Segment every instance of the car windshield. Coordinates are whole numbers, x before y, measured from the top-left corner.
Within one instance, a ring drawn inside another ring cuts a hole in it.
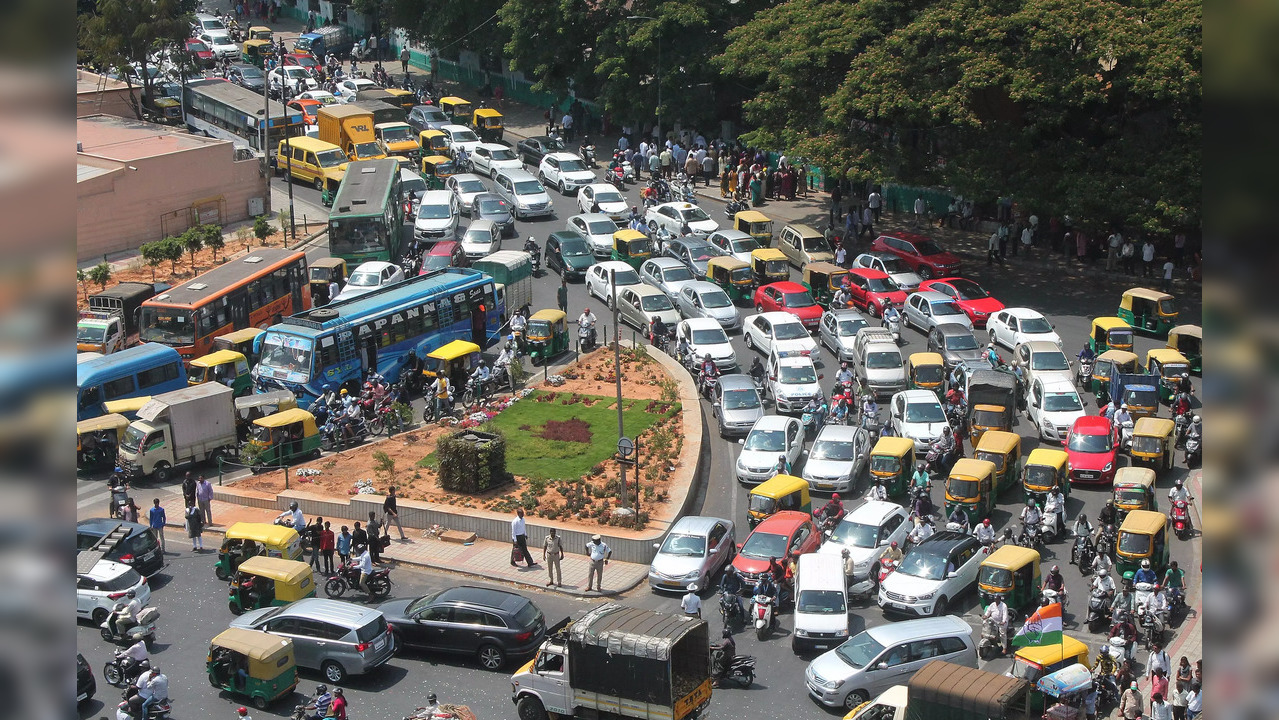
[[[785,447],[785,433],[780,430],[753,430],[748,436],[744,445],[744,450],[774,452],[781,453]]]
[[[321,168],[335,167],[347,162],[346,156],[339,150],[334,150],[320,151],[316,153],[317,162]]]
[[[1015,657],[1014,663],[1009,673],[1012,677],[1024,680],[1034,684],[1039,678],[1043,676],[1043,668],[1036,663],[1029,662],[1023,658]]]
[[[777,340],[793,340],[809,337],[808,332],[801,322],[779,322],[774,324],[774,333]]]
[[[423,269],[427,271],[435,270],[451,266],[452,259],[450,256],[436,255],[428,255],[423,258]]]
[[[979,572],[979,577],[978,579],[980,584],[996,588],[1009,588],[1012,584],[1012,572],[1008,569],[995,567],[987,565],[981,565]]]
[[[787,545],[787,536],[779,535],[757,531],[751,534],[739,553],[747,557],[762,559],[779,558],[786,555]]]
[[[1143,507],[1147,504],[1148,493],[1146,490],[1138,487],[1127,487],[1129,488],[1116,489],[1114,493],[1116,503],[1122,506],[1130,507],[1135,506]]]
[[[700,346],[718,344],[725,344],[730,341],[724,331],[718,327],[712,328],[696,329],[691,332],[691,338],[694,345]]]
[[[453,143],[469,143],[478,142],[478,138],[474,133],[469,130],[457,130],[449,132]]]
[[[978,481],[974,480],[952,477],[947,479],[947,494],[954,498],[967,499],[978,497]]]
[[[877,642],[867,633],[863,632],[840,645],[835,651],[836,656],[853,668],[864,668],[884,651],[885,646]]]
[[[868,354],[866,361],[866,367],[870,369],[890,369],[902,367],[902,360],[898,352],[873,352]]]
[[[840,320],[838,323],[838,334],[842,337],[855,337],[857,333],[861,328],[870,326],[867,321],[860,319],[850,319],[848,320]]]
[[[488,244],[493,242],[493,237],[492,233],[486,230],[468,228],[463,237],[461,242],[473,244]]]
[[[1108,435],[1073,433],[1069,436],[1067,448],[1073,451],[1087,453],[1101,453],[1108,452],[1113,448]]]
[[[934,315],[939,317],[944,316],[961,316],[965,313],[953,302],[948,301],[944,302],[935,302],[930,304]]]
[[[590,249],[585,240],[576,237],[562,241],[561,246],[563,255],[567,257],[572,257],[585,256],[590,254]]]
[[[200,25],[207,31],[218,29],[225,29],[225,25],[220,20],[213,18],[207,18],[200,21]]]
[[[945,412],[939,403],[916,402],[906,404],[905,421],[909,423],[941,423],[946,422]]]
[[[843,614],[847,612],[845,596],[844,591],[816,590],[802,590],[798,595],[795,605],[795,611],[804,613],[821,615],[830,614]]]
[[[1119,537],[1117,546],[1119,551],[1133,555],[1145,555],[1150,552],[1152,537],[1149,535],[1130,532],[1121,530]]]
[[[879,528],[875,525],[855,522],[845,519],[839,523],[833,531],[830,540],[843,545],[862,548],[873,548],[877,546]]]
[[[95,326],[77,325],[76,339],[80,342],[101,343],[105,340],[106,330],[105,326]]]
[[[872,292],[894,292],[900,289],[898,285],[889,277],[881,278],[873,277],[867,279],[867,287]]]
[[[784,384],[812,384],[817,382],[816,372],[812,366],[783,366],[779,368],[779,381]]]
[[[669,534],[660,549],[661,554],[691,557],[703,557],[706,553],[706,538],[699,535],[677,534]]]
[[[642,306],[643,310],[653,312],[669,310],[673,310],[673,306],[668,296],[663,293],[642,296]]]
[[[610,220],[595,220],[587,223],[588,233],[592,235],[610,235],[617,230],[617,225]]]
[[[408,125],[398,126],[383,129],[382,133],[384,140],[388,142],[407,141],[414,140],[414,130]]]
[[[462,180],[457,182],[457,188],[462,193],[476,193],[485,192],[486,189],[482,181],[478,180],[471,180]]]
[[[916,241],[914,245],[916,249],[921,256],[929,256],[943,253],[945,251],[932,240],[924,240],[922,241]]]
[[[420,208],[417,217],[420,219],[447,219],[451,217],[451,206],[447,204],[427,204],[423,203]]]
[[[1003,424],[1004,418],[1003,413],[999,411],[978,409],[974,409],[973,412],[972,424],[985,428],[998,427]]]
[[[419,176],[414,175],[410,177],[402,177],[401,186],[401,193],[403,197],[408,198],[415,196],[419,199],[418,204],[420,204],[420,194],[426,191],[427,187],[424,179]],[[334,153],[339,151],[330,151]]]
[[[356,143],[354,147],[354,153],[357,158],[365,158],[377,156],[382,154],[379,146],[374,142],[367,142],[363,143]]]
[[[700,295],[703,306],[707,308],[714,308],[731,307],[732,304],[727,295],[721,290],[703,292]]]
[[[1051,325],[1044,317],[1031,317],[1029,318],[1021,318],[1020,323],[1022,332],[1028,334],[1045,334],[1054,331]]]
[[[581,161],[574,159],[561,160],[560,166],[561,172],[575,172],[587,170],[585,166]]]
[[[815,304],[812,297],[808,291],[784,293],[784,303],[787,308],[805,308],[814,306]]]
[[[855,456],[854,446],[852,442],[845,440],[831,440],[819,438],[814,444],[810,452],[810,459],[837,461],[845,462],[854,460]]]
[[[1058,351],[1052,351],[1042,352],[1033,353],[1031,360],[1031,366],[1033,370],[1041,371],[1058,371],[1069,370],[1069,364],[1064,354]]]
[[[961,300],[972,300],[989,298],[990,294],[985,291],[981,286],[974,282],[963,279],[959,279],[950,281],[950,285],[954,288]]]
[[[896,274],[912,272],[909,267],[904,264],[899,258],[892,257],[879,258],[883,271],[890,274]]]
[[[613,272],[615,286],[622,286],[639,284],[639,278],[633,269],[619,269]]]
[[[661,274],[663,281],[668,283],[672,282],[687,281],[693,279],[692,273],[688,268],[681,265],[677,267],[668,267],[662,269]]]
[[[952,335],[946,337],[946,345],[947,349],[956,351],[969,350],[975,350],[980,347],[975,337],[971,334],[965,334],[963,335]]]
[[[503,148],[501,149],[495,149],[491,151],[490,156],[492,160],[500,161],[513,160],[518,159],[518,155],[512,150],[508,148]]]
[[[945,575],[947,562],[947,557],[935,555],[929,552],[922,552],[917,549],[905,555],[896,572],[906,575],[927,580],[943,580]]]
[[[188,50],[194,52],[207,52],[210,48],[201,41],[194,40],[188,41],[187,46]]]
[[[375,287],[379,285],[381,281],[381,276],[379,272],[375,271],[357,271],[353,272],[347,284],[352,286],[361,287]]]
[[[285,68],[286,76],[291,79],[303,78],[301,79],[311,78],[311,73],[305,68],[298,66],[289,66]]]
[[[483,198],[478,201],[479,210],[482,215],[489,214],[505,214],[509,213],[509,209],[505,200],[497,198]]]
[[[261,70],[254,66],[246,66],[240,69],[241,76],[247,79],[259,79],[263,77],[263,74]]]
[[[1074,392],[1062,392],[1058,393],[1048,393],[1044,399],[1044,410],[1050,412],[1060,412],[1081,411],[1083,408],[1078,394]]]
[[[514,190],[517,195],[532,195],[546,192],[544,187],[536,180],[518,182],[514,184]]]
[[[722,405],[724,410],[745,409],[750,409],[759,408],[761,405],[757,391],[744,389],[726,391],[723,395]]]
[[[809,253],[831,252],[830,247],[824,237],[820,236],[814,236],[812,237],[804,237],[802,240],[803,250]]]
[[[620,194],[612,190],[607,191],[600,191],[596,192],[594,197],[596,202],[601,204],[606,203],[622,203],[626,201],[624,199]]]
[[[693,206],[689,208],[678,211],[683,221],[687,223],[710,220],[710,217],[699,207]]]

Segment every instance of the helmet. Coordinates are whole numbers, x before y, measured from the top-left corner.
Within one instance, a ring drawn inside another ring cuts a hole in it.
[[[848,363],[846,362],[842,362],[841,365],[841,369],[847,369],[848,365]]]
[[[1183,484],[1183,480],[1179,478],[1175,480],[1175,485],[1180,488]]]
[[[1036,505],[1033,499],[1027,499],[1026,504],[1027,508],[1032,508],[1036,507]]]
[[[952,434],[952,430],[950,426],[948,425],[943,428],[943,434],[948,436]]]
[[[1121,403],[1121,409],[1126,410],[1128,409],[1128,407],[1127,403],[1123,403],[1122,405]]]
[[[437,704],[437,698],[436,694],[432,692],[428,694],[427,699],[429,704]]]
[[[991,524],[991,522],[989,518],[985,518],[982,523],[985,526],[989,527]]]
[[[1192,416],[1192,422],[1197,423],[1201,422],[1201,417],[1197,414],[1196,414]]]
[[[987,347],[989,348],[987,349],[993,349],[994,347],[994,346],[993,342],[989,342]]]
[[[372,390],[373,386],[371,382],[365,382],[363,386],[363,389],[368,390]]]
[[[526,241],[526,243],[535,243],[536,241],[534,237],[533,236],[529,236]]]
[[[705,353],[702,360],[707,362],[711,361],[711,356],[709,353]]]
[[[1061,568],[1057,565],[1053,565],[1051,571],[1053,573],[1059,573]]]
[[[332,388],[332,384],[330,383],[325,383],[322,388],[325,392],[330,391]]]
[[[1155,583],[1153,588],[1156,592],[1157,591],[1161,589],[1161,585],[1159,583]]]
[[[1141,563],[1141,567],[1144,569],[1148,569],[1152,566],[1149,559],[1143,559]]]
[[[478,365],[481,367],[485,366],[485,362],[482,358],[478,361]]]
[[[847,548],[845,548],[841,550],[841,556],[844,557],[849,557],[850,555],[850,550]]]
[[[349,394],[347,389],[346,388],[342,388],[339,394],[344,396]]]
[[[890,547],[894,548],[898,547],[898,542],[896,541],[892,541]]]
[[[243,717],[248,715],[248,709],[242,706],[237,709],[237,714]]]
[[[1184,379],[1188,379],[1189,375],[1188,373],[1183,372],[1180,377]]]
[[[326,685],[321,684],[316,687],[316,694],[318,695],[327,693],[328,689]]]
[[[838,493],[833,493],[831,497],[832,502],[833,501],[838,502],[840,501],[840,497]]]
[[[120,466],[115,466],[114,468],[114,472],[119,473],[123,472],[123,468]]]
[[[1109,569],[1107,568],[1103,568],[1100,574],[1102,578],[1103,577],[1109,577]]]
[[[722,630],[722,637],[726,638],[730,638],[732,634],[729,627],[725,626]]]
[[[299,506],[297,502],[298,501],[292,501],[289,506],[290,511],[291,510],[297,510]]]

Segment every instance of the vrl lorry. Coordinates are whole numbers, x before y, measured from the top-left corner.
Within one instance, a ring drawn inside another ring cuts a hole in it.
[[[152,477],[159,482],[170,480],[175,467],[235,455],[238,446],[233,389],[220,383],[205,383],[154,396],[137,413],[137,419],[130,424],[120,445],[119,458],[126,475],[132,478]]]
[[[338,104],[320,107],[317,112],[318,136],[320,140],[338,146],[351,161],[385,158],[386,156],[377,142],[374,130],[375,121],[373,113],[358,107]]]

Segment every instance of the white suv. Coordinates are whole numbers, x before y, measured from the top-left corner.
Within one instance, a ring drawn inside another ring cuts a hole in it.
[[[150,591],[146,579],[130,566],[112,561],[100,560],[89,573],[77,575],[76,610],[77,616],[89,619],[96,623],[101,623],[111,611],[116,602],[127,599],[127,592],[132,589],[142,606],[146,606],[150,597]]]
[[[498,172],[515,169],[522,169],[522,163],[515,151],[504,145],[493,143],[481,143],[469,154],[475,172],[485,174],[491,178]]]
[[[564,152],[556,152],[545,155],[538,166],[538,178],[546,185],[556,187],[563,196],[574,193],[582,187],[594,183],[596,178],[593,172],[588,168],[583,160],[575,154]]]
[[[811,398],[823,396],[812,357],[797,354],[780,357],[775,353],[771,353],[767,365],[767,381],[765,385],[768,394],[774,399],[778,413],[800,413]]]
[[[423,194],[414,222],[414,236],[419,240],[434,241],[455,239],[459,217],[453,202],[453,194],[446,190],[429,190]]]

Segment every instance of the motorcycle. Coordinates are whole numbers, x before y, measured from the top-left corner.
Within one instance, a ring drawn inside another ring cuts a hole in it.
[[[984,619],[979,643],[978,652],[982,660],[988,661],[995,657],[1001,656],[1005,651],[1000,629],[993,619]]]
[[[361,443],[369,436],[369,430],[362,416],[359,422],[353,425],[347,425],[345,430],[339,423],[337,416],[330,416],[329,420],[321,429],[321,446],[324,451],[331,452],[337,448],[349,445],[353,446]]]
[[[1076,375],[1076,383],[1081,388],[1086,388],[1091,380],[1094,361],[1089,359],[1080,359]]]
[[[724,627],[730,627],[736,622],[742,622],[745,620],[744,615],[744,610],[737,597],[725,592],[720,591],[719,596],[719,607]]]
[[[1090,632],[1099,632],[1109,627],[1111,620],[1111,600],[1109,595],[1099,589],[1093,589],[1090,594],[1088,612],[1085,622]]]
[[[1191,534],[1191,527],[1188,509],[1188,503],[1184,500],[1177,499],[1173,502],[1170,514],[1173,524],[1173,528],[1176,535],[1180,540],[1187,540]]]
[[[349,589],[359,589],[359,582],[360,570],[354,563],[348,563],[340,566],[337,573],[328,577],[324,585],[325,594],[330,598],[339,598]],[[370,601],[379,601],[384,599],[389,595],[391,583],[388,568],[375,568],[367,580]]]
[[[725,215],[730,221],[734,220],[737,213],[745,211],[749,209],[749,206],[745,200],[732,199],[727,204],[724,211]]]
[[[852,578],[846,590],[846,597],[849,602],[865,600],[874,597],[879,589],[874,575],[869,573],[859,580],[855,577]]]
[[[1201,438],[1197,435],[1188,435],[1185,442],[1183,459],[1187,467],[1197,467],[1201,462]]]
[[[620,165],[610,168],[605,174],[607,182],[616,188],[620,192],[624,192],[626,188],[625,183],[625,177],[624,170]]]
[[[139,640],[144,640],[148,649],[152,646],[156,638],[156,620],[159,614],[158,608],[151,606],[144,607],[137,615],[137,624],[130,627],[121,635],[117,630],[115,620],[125,607],[125,603],[120,602],[116,604],[105,620],[100,625],[100,633],[102,638],[109,642],[126,644],[131,645]]]
[[[1040,536],[1041,528],[1040,524],[1036,523],[1028,524],[1021,524],[1021,530],[1017,537],[1015,544],[1028,549],[1036,549],[1042,546],[1042,540]]]
[[[698,388],[701,393],[708,401],[713,401],[714,393],[718,383],[718,376],[708,374],[703,372],[699,374]]]
[[[881,558],[879,565],[878,576],[878,584],[882,585],[886,578],[896,569],[898,562],[895,560],[888,558]]]
[[[1174,418],[1175,428],[1174,436],[1176,449],[1185,449],[1186,433],[1190,424],[1190,414],[1187,412],[1177,414]]]
[[[1072,547],[1070,564],[1075,565],[1080,568],[1081,572],[1087,574],[1094,558],[1096,554],[1096,549],[1093,545],[1091,538],[1086,534],[1076,536],[1075,541]]]
[[[125,511],[129,503],[128,486],[123,484],[117,484],[110,487],[111,495],[110,507],[111,511],[110,516],[114,519],[123,519]]]
[[[1147,650],[1156,644],[1162,644],[1164,633],[1164,624],[1157,614],[1149,610],[1147,605],[1141,603],[1137,610],[1137,623],[1141,634],[1144,638]]]
[[[115,653],[113,658],[104,665],[102,673],[105,681],[114,687],[123,688],[135,682],[138,676],[150,668],[150,660],[143,660],[126,668],[124,664],[124,657],[121,651]]]
[[[166,720],[170,718],[171,708],[171,702],[169,698],[163,698],[149,705],[146,714],[138,720]],[[122,694],[122,699],[129,700],[133,695],[137,694],[137,688],[129,684],[124,690]]]
[[[901,345],[901,326],[900,315],[891,319],[885,320],[885,325],[888,329],[893,341],[897,345]]]
[[[766,595],[755,595],[752,599],[751,615],[758,640],[762,641],[766,639],[770,631],[774,629],[777,623],[773,598]]]
[[[423,422],[428,423],[432,423],[439,419],[442,415],[436,413],[437,398],[433,396],[426,398],[426,403],[423,412]],[[443,416],[452,416],[455,414],[455,401],[454,394],[451,391],[442,409]]]
[[[541,253],[536,249],[529,250],[525,250],[529,253],[532,267],[532,275],[535,277],[539,277],[541,273]]]
[[[744,688],[750,687],[753,683],[756,661],[753,656],[743,655],[736,655],[729,666],[721,676],[714,679],[718,682],[726,680],[731,680]]]
[[[595,153],[596,149],[595,145],[579,146],[579,154],[588,167],[592,168],[596,167],[596,157]]]
[[[578,349],[579,353],[588,353],[595,349],[597,341],[597,335],[594,326],[579,326],[578,337]]]
[[[1115,548],[1117,540],[1117,530],[1110,530],[1103,528],[1098,537],[1097,550],[1097,554],[1103,554],[1107,557],[1113,560],[1115,555]]]

